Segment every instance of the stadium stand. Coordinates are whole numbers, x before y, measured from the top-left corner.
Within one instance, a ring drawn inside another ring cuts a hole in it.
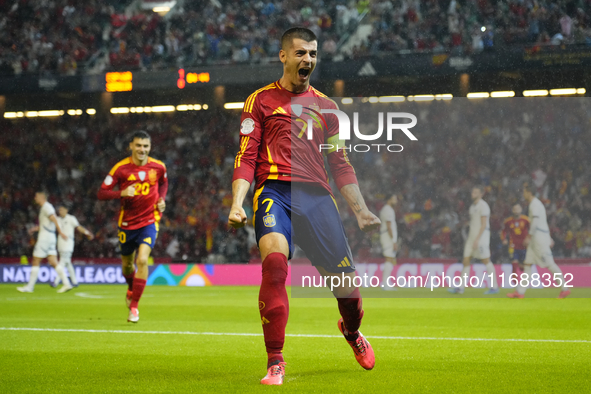
[[[583,132],[588,116],[584,100],[570,102],[575,106],[566,108],[567,98],[544,102],[523,100],[513,109],[510,101],[502,104],[493,100],[477,101],[463,100],[459,105],[433,104],[426,108],[419,102],[408,112],[421,114],[421,121],[431,126],[420,136],[430,142],[422,144],[405,143],[404,154],[365,153],[352,156],[362,189],[367,196],[377,196],[389,190],[381,190],[381,185],[390,185],[401,194],[402,200],[397,217],[400,223],[398,232],[404,245],[403,256],[421,257],[460,256],[463,245],[463,226],[467,218],[471,187],[476,184],[486,185],[485,199],[491,207],[491,251],[495,262],[507,252],[500,242],[499,234],[504,219],[510,215],[511,206],[518,202],[523,203],[519,189],[524,182],[533,182],[547,207],[552,235],[556,243],[553,250],[556,256],[573,257],[587,255],[591,239],[589,231],[591,201],[589,190],[591,180],[589,170],[590,164],[585,152],[591,144],[591,136]],[[345,219],[353,248],[369,248],[368,244],[355,246],[356,241],[367,242],[358,229],[354,217]],[[379,199],[369,202],[379,211]],[[375,130],[376,125],[370,125],[367,130]],[[346,206],[342,200],[338,206]],[[380,244],[375,238],[373,245]]]
[[[400,193],[401,201],[397,210],[402,249],[399,256],[422,257],[460,256],[463,247],[462,226],[467,217],[470,187],[477,182],[486,185],[485,200],[491,205],[491,247],[494,261],[499,261],[506,252],[498,236],[504,218],[509,215],[511,205],[521,200],[518,190],[523,181],[533,181],[547,207],[556,257],[591,256],[591,165],[588,154],[591,144],[591,134],[583,132],[583,124],[588,121],[588,110],[583,106],[571,105],[566,118],[559,98],[552,98],[545,105],[524,103],[513,111],[506,105],[500,117],[499,101],[489,100],[474,102],[463,99],[461,119],[459,108],[443,102],[415,103],[414,113],[421,114],[421,122],[434,126],[421,133],[422,143],[404,143],[404,154],[363,153],[350,155],[371,210],[379,212],[383,195],[393,189]],[[153,136],[152,156],[167,163],[171,191],[154,255],[208,262],[244,262],[257,255],[252,226],[238,231],[229,230],[226,224],[231,198],[230,188],[234,159],[238,144],[235,130],[239,122],[239,111],[211,110],[168,114],[142,114],[64,117],[50,121],[30,119],[2,120],[0,139],[0,186],[0,256],[30,255],[34,241],[25,229],[36,221],[37,210],[32,199],[36,187],[43,184],[50,190],[52,203],[66,200],[74,202],[73,212],[83,224],[97,233],[97,241],[79,243],[75,252],[78,256],[111,257],[117,255],[117,202],[97,202],[96,192],[109,169],[125,156],[125,134],[143,128]],[[351,212],[341,209],[352,249],[357,256],[379,256],[379,241],[361,233]],[[339,207],[348,206],[337,191],[336,196]],[[561,128],[549,127],[553,122],[564,124]],[[446,125],[440,119],[456,119]],[[252,218],[252,207],[247,207],[247,215]]]
[[[451,52],[457,54],[479,52],[485,50],[494,50],[501,51],[508,46],[517,45],[561,45],[574,44],[591,45],[591,3],[584,1],[563,2],[553,1],[461,1],[456,0],[434,1],[396,1],[386,0],[373,3],[371,9],[373,32],[365,43],[353,51],[353,56],[374,55],[384,52]]]
[[[57,73],[65,75],[74,75],[90,60],[97,56],[101,49],[109,45],[108,34],[110,30],[111,16],[131,1],[100,1],[58,0],[54,1],[34,0],[23,0],[21,1],[0,1],[0,75],[18,75],[24,73]]]
[[[206,64],[228,64],[276,61],[281,33],[289,26],[300,25],[311,29],[320,37],[323,57],[327,61],[340,54],[338,43],[356,29],[359,16],[369,12],[362,23],[371,25],[371,33],[364,42],[344,55],[354,58],[388,52],[424,52],[465,54],[520,45],[591,45],[591,3],[581,0],[566,3],[553,0],[533,1],[444,0],[440,1],[360,1],[330,0],[319,2],[305,0],[293,1],[285,11],[283,1],[251,2],[226,0],[211,2],[185,2],[175,7],[165,16],[128,5],[132,2],[63,0],[53,1],[30,0],[0,3],[0,74],[43,73],[76,74],[108,52],[107,68],[114,70],[127,69],[157,70],[173,66],[188,67]]]
[[[342,1],[330,1],[318,2],[304,1],[294,2],[287,11],[283,10],[284,4],[280,1],[258,2],[244,2],[223,0],[218,2],[217,7],[214,2],[185,2],[182,8],[178,10],[173,9],[165,18],[151,12],[139,13],[128,19],[125,25],[119,26],[117,36],[113,37],[115,44],[111,44],[111,64],[112,68],[136,66],[145,69],[159,69],[172,65],[186,67],[203,64],[232,64],[277,60],[282,32],[291,26],[298,25],[307,27],[314,31],[321,40],[330,42],[326,47],[327,53],[336,52],[336,34],[343,32],[349,27],[349,23],[357,13],[357,6],[354,2],[348,6]],[[131,56],[131,60],[120,64],[119,58]],[[120,23],[125,17],[113,18]]]
[[[346,6],[343,2],[335,1],[318,2],[300,1],[300,6],[283,13],[283,1],[257,2],[241,2],[224,0],[220,2],[185,2],[183,7],[174,8],[167,16],[130,6],[131,1],[86,2],[65,0],[51,1],[31,0],[0,3],[0,75],[18,75],[24,73],[57,73],[65,75],[74,75],[84,69],[86,63],[108,52],[109,69],[135,69],[154,70],[176,65],[184,67],[203,64],[238,63],[267,61],[279,52],[281,34],[288,26],[299,25],[309,27],[322,39],[335,44],[336,34],[344,32],[357,11],[357,5]],[[326,45],[327,53],[336,52],[336,46]]]
[[[155,255],[163,255],[175,248],[167,249],[175,237],[178,242],[178,253],[170,253],[176,257],[189,256],[200,260],[221,249],[228,259],[235,260],[238,253],[244,260],[244,247],[234,243],[247,241],[239,237],[225,238],[229,191],[227,179],[231,179],[233,156],[237,142],[228,132],[239,119],[227,112],[211,112],[206,113],[156,117],[110,117],[103,121],[93,117],[65,117],[55,122],[4,122],[2,137],[2,188],[1,217],[2,229],[0,247],[2,256],[27,253],[33,239],[27,236],[25,225],[35,220],[37,209],[32,203],[31,194],[38,185],[45,185],[52,195],[53,203],[66,200],[74,202],[73,214],[97,233],[97,242],[80,243],[76,252],[80,255],[106,257],[116,255],[118,202],[97,202],[96,195],[100,184],[112,166],[125,157],[125,135],[132,130],[143,129],[152,135],[153,156],[167,163],[170,180],[169,202]]]

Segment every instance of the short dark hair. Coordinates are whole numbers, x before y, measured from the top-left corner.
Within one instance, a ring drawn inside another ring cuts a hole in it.
[[[286,50],[291,44],[294,38],[298,38],[304,40],[308,42],[317,41],[316,35],[309,29],[302,27],[294,27],[285,31],[282,36],[281,41],[281,49]]]
[[[151,140],[151,138],[149,134],[145,131],[141,130],[139,130],[130,134],[129,143],[133,142],[136,138],[141,139],[147,139]]]
[[[72,203],[68,201],[63,201],[58,204],[58,208],[61,207],[63,207],[69,211],[72,207]]]
[[[523,185],[523,190],[525,191],[529,191],[527,192],[533,193],[533,190],[530,184],[526,182]]]
[[[384,201],[388,201],[394,196],[398,197],[396,192],[394,191],[385,191],[384,196]]]
[[[485,189],[484,186],[480,185],[481,184],[477,184],[473,186],[473,190],[474,188],[479,189],[480,192],[483,193],[484,193]]]
[[[36,191],[36,193],[42,194],[46,197],[50,196],[49,195],[48,191],[44,188],[38,188]]]

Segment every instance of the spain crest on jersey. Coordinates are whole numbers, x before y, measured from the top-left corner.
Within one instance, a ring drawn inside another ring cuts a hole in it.
[[[328,129],[328,126],[326,120],[320,112],[320,108],[317,103],[313,103],[308,106],[305,106],[301,104],[291,104],[291,111],[296,117],[294,125],[299,122],[303,124],[301,131],[298,136],[298,138],[302,138],[308,127],[308,139],[311,139],[312,131],[313,121],[320,130],[324,130]],[[307,115],[310,119],[307,120],[307,121],[301,118],[303,115]]]
[[[150,169],[148,173],[148,178],[151,185],[153,185],[156,183],[157,179],[157,171],[154,169]]]
[[[263,217],[263,222],[266,227],[272,227],[276,225],[276,223],[275,216],[272,214],[268,214]]]

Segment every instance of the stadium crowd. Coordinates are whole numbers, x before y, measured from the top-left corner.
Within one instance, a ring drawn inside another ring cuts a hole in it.
[[[591,147],[591,135],[583,130],[591,117],[584,99],[551,98],[545,102],[522,99],[518,107],[509,100],[486,100],[478,102],[456,99],[450,102],[408,103],[407,111],[419,115],[419,126],[414,129],[419,141],[409,141],[402,134],[393,141],[404,146],[402,153],[367,152],[350,154],[363,193],[371,210],[378,214],[388,193],[397,192],[400,202],[396,208],[401,257],[460,257],[463,247],[471,187],[477,183],[487,186],[484,198],[491,206],[491,250],[496,263],[507,253],[498,236],[504,219],[509,216],[512,204],[522,201],[519,189],[523,181],[533,182],[547,208],[556,256],[591,256],[591,164],[588,153]],[[141,114],[69,117],[45,121],[26,119],[2,122],[0,138],[0,190],[0,256],[30,255],[35,239],[26,232],[36,221],[38,209],[33,202],[34,191],[40,187],[47,187],[52,203],[73,202],[72,213],[98,237],[93,241],[79,240],[74,256],[112,257],[117,255],[117,230],[118,202],[103,202],[96,199],[97,190],[111,167],[126,156],[125,134],[142,128],[152,135],[152,156],[166,162],[170,183],[167,205],[154,255],[205,262],[245,262],[258,255],[252,225],[238,231],[228,229],[226,222],[231,200],[231,180],[237,144],[239,112],[212,109],[171,114]],[[359,231],[354,217],[348,208],[340,208],[354,254],[359,257],[380,256],[378,234],[366,235]],[[360,119],[375,118],[375,107],[360,108]],[[377,124],[365,124],[360,127],[368,133],[377,128]],[[348,206],[339,194],[335,192],[339,208]],[[252,206],[246,206],[247,216],[252,218]]]
[[[478,184],[486,186],[484,198],[491,207],[491,250],[493,262],[506,257],[507,247],[502,245],[500,235],[504,219],[510,216],[512,204],[520,203],[526,213],[527,207],[522,198],[520,188],[524,182],[531,182],[537,189],[541,200],[546,204],[552,236],[555,241],[554,254],[562,257],[591,256],[591,163],[586,152],[591,146],[591,134],[583,132],[591,117],[585,99],[554,98],[548,101],[520,99],[472,101],[465,99],[454,99],[450,102],[410,103],[403,110],[417,115],[420,126],[415,127],[419,141],[410,141],[401,133],[394,141],[404,145],[404,152],[396,154],[371,152],[351,155],[364,195],[376,197],[385,191],[381,185],[394,185],[393,189],[399,193],[400,206],[396,209],[403,256],[422,257],[461,256],[466,235],[471,187]],[[377,256],[378,239],[369,242],[360,233],[352,219],[346,227],[354,244],[358,240],[364,244],[356,247]],[[359,119],[376,118],[374,108],[372,113],[360,114]],[[375,123],[363,127],[369,131],[378,129]],[[379,201],[373,200],[370,204],[379,210]]]
[[[365,43],[353,51],[353,56],[374,55],[379,53],[405,50],[462,53],[472,53],[487,50],[500,50],[512,44],[538,45],[591,44],[591,3],[583,0],[564,2],[552,0],[526,0],[522,1],[508,0],[488,1],[454,0],[432,1],[407,1],[386,0],[372,3],[371,12],[373,29],[371,35]]]
[[[19,75],[23,73],[34,73],[38,74],[57,73],[64,75],[75,75],[79,67],[89,60],[102,48],[108,44],[111,19],[111,15],[115,14],[130,2],[110,0],[99,1],[95,0],[84,1],[78,0],[23,0],[9,1],[0,1],[0,75]]]
[[[140,66],[146,69],[158,69],[173,65],[181,67],[215,63],[241,63],[266,61],[270,58],[276,58],[280,48],[281,33],[293,25],[303,26],[313,30],[320,39],[328,56],[336,53],[336,42],[338,35],[344,33],[357,15],[359,11],[367,7],[367,1],[353,2],[341,0],[310,1],[304,0],[287,2],[278,0],[270,1],[239,1],[224,0],[217,2],[185,2],[180,10],[173,9],[165,18],[151,12],[139,13],[128,19],[121,15],[113,19],[121,23],[116,37],[111,41],[111,66]],[[121,58],[130,60],[121,64]]]
[[[117,232],[116,221],[119,209],[118,201],[112,202],[97,201],[96,195],[102,181],[113,165],[127,156],[126,134],[141,128],[152,135],[152,155],[166,163],[170,182],[167,207],[154,256],[170,255],[176,257],[188,256],[200,260],[220,251],[230,260],[246,259],[247,235],[244,231],[230,238],[225,223],[231,197],[229,182],[237,139],[228,132],[239,121],[233,113],[211,111],[178,113],[174,116],[110,116],[105,119],[85,115],[80,117],[64,117],[51,123],[24,119],[18,122],[3,122],[0,138],[2,171],[1,175],[0,222],[4,226],[0,232],[0,256],[12,256],[29,253],[35,239],[27,236],[27,227],[35,222],[38,211],[31,200],[36,188],[44,187],[49,191],[52,204],[70,202],[74,205],[71,211],[81,223],[96,232],[96,239],[91,242],[80,242],[74,256],[112,257],[117,255]]]
[[[279,50],[281,33],[290,26],[298,25],[308,27],[318,35],[324,60],[338,56],[337,43],[346,32],[355,27],[359,16],[369,10],[367,21],[372,27],[372,33],[362,45],[355,47],[349,55],[355,57],[405,50],[436,52],[469,53],[516,44],[540,45],[591,44],[591,3],[583,0],[564,2],[553,0],[498,1],[452,0],[428,1],[387,0],[372,2],[365,0],[300,0],[287,2],[282,0],[254,1],[227,0],[199,2],[181,2],[165,16],[129,5],[131,1],[28,0],[0,1],[0,74],[45,73],[76,74],[88,61],[108,52],[110,69],[138,69],[151,70],[171,67],[189,67],[204,64],[259,62],[275,59]]]
[[[88,60],[103,53],[109,53],[109,68],[156,69],[179,65],[184,67],[201,64],[258,62],[276,55],[279,51],[279,40],[283,31],[291,26],[300,25],[312,29],[322,40],[327,57],[336,52],[336,40],[368,5],[367,1],[326,0],[318,2],[307,0],[291,1],[238,1],[226,0],[207,2],[182,2],[167,15],[163,16],[150,10],[142,10],[132,5],[130,1],[31,0],[0,1],[0,75],[18,75],[22,73],[40,73],[55,72],[65,75],[75,75]]]

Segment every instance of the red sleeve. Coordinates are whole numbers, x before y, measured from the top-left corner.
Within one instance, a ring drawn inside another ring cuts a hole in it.
[[[160,177],[159,182],[159,189],[158,187],[159,197],[161,197],[165,201],[168,189],[168,181],[166,168],[164,166],[164,173],[162,177]]]
[[[329,152],[327,156],[327,160],[333,177],[339,190],[344,186],[350,184],[358,184],[354,168],[353,167],[350,162],[345,149],[336,149]],[[336,115],[328,114],[327,113],[326,118],[328,128],[326,136],[326,143],[341,147],[345,146],[345,141],[338,141],[339,127]],[[334,109],[338,109],[338,107],[334,102],[330,101],[330,106]]]
[[[121,198],[121,191],[112,189],[119,184],[118,173],[117,169],[114,171],[112,170],[106,177],[101,185],[101,187],[98,192],[97,196],[99,200],[108,200]]]
[[[97,196],[99,200],[110,200],[120,198],[121,194],[122,193],[118,190],[105,190],[101,188],[98,192]]]
[[[232,181],[239,179],[243,179],[251,183],[253,182],[256,166],[256,160],[258,155],[259,147],[262,137],[262,118],[260,110],[258,106],[258,100],[254,97],[254,102],[250,105],[247,99],[241,118],[240,133],[240,149],[236,156],[235,160],[233,177]]]

